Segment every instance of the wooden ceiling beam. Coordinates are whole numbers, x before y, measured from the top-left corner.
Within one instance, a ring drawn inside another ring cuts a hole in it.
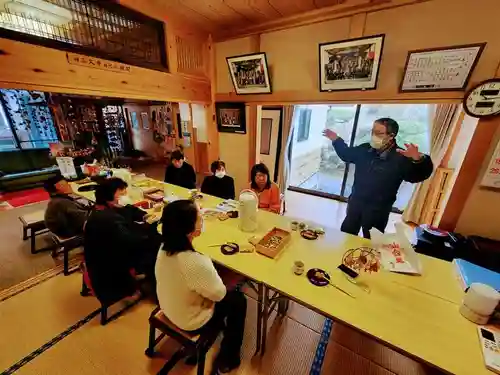
[[[344,3],[324,8],[318,9],[288,17],[282,18],[252,26],[246,27],[230,28],[213,32],[215,41],[221,41],[274,31],[286,29],[294,27],[303,26],[311,24],[354,15],[365,12],[374,12],[386,9],[426,2],[431,0],[346,0]]]

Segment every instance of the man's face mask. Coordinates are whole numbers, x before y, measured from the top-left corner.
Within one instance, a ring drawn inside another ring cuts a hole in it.
[[[380,149],[384,147],[387,143],[387,139],[384,137],[379,136],[375,135],[372,135],[371,138],[370,142],[370,146],[375,149]]]

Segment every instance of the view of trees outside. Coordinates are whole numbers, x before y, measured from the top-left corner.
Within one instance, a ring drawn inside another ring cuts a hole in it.
[[[370,142],[372,125],[375,120],[382,117],[390,117],[397,121],[400,127],[396,142],[402,147],[407,143],[413,143],[418,145],[421,152],[428,153],[430,146],[430,127],[434,106],[426,104],[409,105],[403,104],[369,104],[361,106],[354,141],[354,145]],[[299,187],[337,195],[341,195],[341,188],[345,173],[346,165],[335,152],[330,142],[326,138],[321,145],[316,144],[312,147],[321,147],[321,160],[317,168],[317,172],[307,180],[301,183]],[[349,144],[354,128],[354,119],[357,105],[327,105],[325,128],[332,129]],[[402,211],[408,203],[414,188],[414,184],[402,183],[395,206]],[[351,193],[354,174],[354,165],[350,165],[343,196],[348,197]],[[293,151],[292,147],[292,170],[293,168]],[[314,109],[319,106],[308,106]]]

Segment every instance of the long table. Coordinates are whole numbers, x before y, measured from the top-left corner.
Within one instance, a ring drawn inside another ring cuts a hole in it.
[[[292,239],[284,251],[274,260],[256,253],[238,253],[230,256],[224,255],[214,245],[226,242],[246,243],[251,236],[262,236],[274,227],[289,228],[291,219],[264,211],[258,211],[258,229],[253,233],[242,232],[239,228],[237,219],[222,220],[205,220],[203,234],[194,240],[194,246],[198,251],[207,255],[215,262],[251,279],[264,288],[260,288],[259,301],[264,306],[259,312],[258,331],[263,325],[262,346],[265,347],[268,295],[269,291],[274,291],[331,319],[351,327],[406,355],[450,373],[476,375],[492,373],[484,367],[476,326],[461,316],[458,310],[463,294],[455,277],[452,264],[419,254],[423,266],[423,276],[411,276],[382,271],[375,274],[362,274],[363,281],[371,289],[369,293],[349,281],[336,267],[341,263],[342,255],[346,250],[368,245],[368,240],[343,233],[335,229],[327,229],[325,235],[314,241],[305,240],[296,232],[292,233]],[[305,276],[296,276],[292,271],[293,262],[299,260],[305,263],[305,269],[319,267],[329,272],[332,282],[356,297],[350,297],[330,286],[318,287],[311,284]],[[200,202],[204,208],[214,207],[222,200],[206,195]],[[168,190],[177,196],[187,198],[189,193],[186,189],[169,185]],[[85,198],[92,199],[92,193],[84,193]]]

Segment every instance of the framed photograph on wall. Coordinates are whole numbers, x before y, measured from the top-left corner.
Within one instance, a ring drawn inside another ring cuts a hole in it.
[[[363,90],[375,89],[377,85],[378,76],[385,34],[366,37],[319,44],[319,69],[320,91]]]
[[[409,51],[406,62],[403,77],[400,86],[400,92],[450,91],[462,91],[466,88],[472,73],[485,47],[486,43],[437,48]]]
[[[142,126],[144,130],[148,130],[150,129],[149,120],[149,114],[146,112],[142,112],[141,114]]]
[[[231,77],[236,94],[255,94],[272,93],[271,84],[269,76],[266,55],[265,53],[258,53],[254,54],[229,57],[226,58]]]
[[[244,134],[246,134],[245,103],[216,103],[216,110],[218,131],[222,132]]]

